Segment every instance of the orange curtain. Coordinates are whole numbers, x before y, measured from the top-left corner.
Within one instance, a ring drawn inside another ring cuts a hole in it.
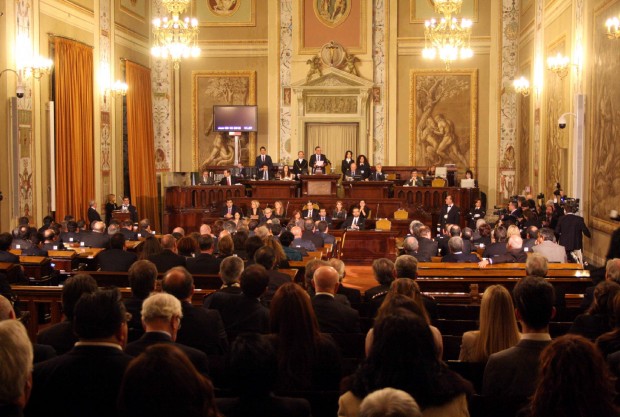
[[[56,144],[56,218],[61,222],[66,215],[71,214],[77,219],[86,219],[89,199],[95,199],[94,172],[94,141],[93,120],[94,116],[93,103],[93,52],[91,47],[68,39],[56,37],[54,41],[55,51],[54,63],[55,67]]]
[[[161,230],[160,223],[156,173],[155,168],[154,136],[150,69],[126,60],[126,82],[129,87],[127,94],[127,118],[129,177],[132,202],[136,207],[141,218],[148,218],[157,231]]]

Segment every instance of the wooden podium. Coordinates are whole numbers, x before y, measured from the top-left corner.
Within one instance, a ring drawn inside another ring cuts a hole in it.
[[[126,220],[131,220],[129,212],[124,212],[120,210],[116,210],[112,211],[112,217],[113,219],[119,221],[117,222],[122,222]]]
[[[302,187],[302,197],[321,196],[329,196],[336,197],[337,187],[337,183],[341,176],[340,175],[322,174],[317,174],[313,175],[301,175]]]
[[[389,194],[389,190],[393,183],[392,181],[343,181],[342,183],[345,193],[345,197],[351,198],[368,199],[377,199],[388,198]]]
[[[252,198],[257,199],[284,199],[295,198],[298,184],[298,181],[282,180],[252,180],[248,181],[241,181],[251,192]]]

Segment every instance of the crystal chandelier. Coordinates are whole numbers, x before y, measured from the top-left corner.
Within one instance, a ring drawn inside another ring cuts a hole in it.
[[[170,12],[171,17],[155,18],[153,21],[153,26],[154,44],[151,50],[152,55],[158,58],[170,59],[173,61],[175,70],[179,68],[179,63],[182,58],[196,57],[200,56],[201,49],[196,44],[198,32],[199,32],[197,19],[186,17],[182,20],[179,15],[184,12],[191,0],[162,0],[162,5]]]
[[[459,59],[465,59],[473,57],[473,51],[470,46],[470,38],[472,25],[472,21],[464,18],[459,21],[451,15],[460,13],[462,4],[462,0],[435,0],[435,11],[444,16],[438,21],[434,19],[425,21],[425,46],[422,52],[423,59],[434,59],[438,56],[445,64],[447,70],[449,70],[451,62]]]

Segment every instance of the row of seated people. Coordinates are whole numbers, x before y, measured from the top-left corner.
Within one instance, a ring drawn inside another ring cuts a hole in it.
[[[269,311],[258,302],[258,296],[268,291],[271,279],[268,270],[258,264],[244,269],[241,260],[231,257],[222,264],[222,274],[240,275],[237,289],[234,282],[208,298],[208,309],[191,306],[192,276],[180,267],[168,271],[161,284],[165,294],[148,295],[155,287],[156,268],[146,260],[134,266],[134,285],[147,275],[142,289],[147,296],[139,310],[147,333],[125,347],[125,353],[138,356],[123,377],[123,370],[131,359],[113,348],[109,344],[125,345],[127,327],[123,313],[105,314],[111,305],[122,311],[117,294],[104,296],[90,276],[72,277],[63,290],[65,308],[68,320],[41,333],[38,341],[50,343],[49,335],[69,335],[75,329],[79,341],[68,354],[35,366],[32,396],[25,415],[75,415],[73,409],[93,415],[111,415],[119,391],[121,412],[127,401],[151,411],[155,405],[169,413],[171,407],[180,405],[162,393],[161,397],[137,383],[141,379],[126,380],[134,366],[149,357],[153,344],[176,342],[199,372],[205,370],[205,354],[227,353],[226,326],[242,321],[251,327],[242,330],[271,334],[264,339],[259,336],[241,336],[233,345],[227,368],[231,377],[227,383],[241,399],[219,399],[213,403],[226,415],[246,415],[249,405],[265,404],[290,413],[293,404],[305,410],[299,414],[279,414],[271,409],[272,415],[307,415],[308,405],[302,401],[269,398],[271,388],[277,392],[337,390],[342,370],[339,348],[326,333],[337,333],[329,325],[346,322],[345,304],[334,294],[339,282],[339,271],[321,263],[311,275],[315,294],[311,299],[298,284],[284,283],[274,292]],[[532,276],[521,280],[514,290],[514,307],[522,332],[517,327],[510,294],[502,286],[490,287],[483,296],[479,331],[463,335],[462,359],[486,363],[482,391],[487,407],[499,415],[514,415],[515,410],[525,407],[525,415],[550,415],[547,406],[594,410],[594,415],[617,415],[613,403],[615,392],[602,354],[589,342],[574,335],[551,342],[547,327],[554,313],[553,287],[541,278]],[[448,369],[441,359],[441,346],[415,282],[410,278],[392,279],[387,291],[377,288],[368,291],[366,297],[384,296],[373,326],[366,336],[366,358],[355,372],[343,381],[344,392],[338,403],[339,416],[358,415],[361,400],[369,393],[385,387],[398,388],[410,394],[420,406],[424,415],[469,415],[467,399],[474,392],[470,383]],[[239,348],[248,344],[274,350],[277,360],[258,374],[266,379],[266,391],[257,390],[256,383],[244,386],[248,375],[257,375],[250,362],[244,362],[245,379],[233,365]],[[604,300],[614,299],[614,307],[620,307],[620,285],[599,285],[589,315],[601,314]],[[408,275],[400,269],[416,264],[412,257],[404,256],[394,265],[385,259],[377,260],[372,267],[378,279],[392,269],[395,275]],[[608,265],[610,284],[620,269],[620,259]],[[574,394],[584,390],[591,394],[597,404],[582,404],[582,397]],[[618,338],[618,331],[613,331],[599,338],[597,344]],[[556,374],[576,367],[584,372],[569,372],[562,379]],[[143,367],[155,369],[158,362],[152,357]],[[112,317],[119,318],[112,326],[101,326]],[[565,399],[559,405],[552,400],[558,395]],[[612,369],[617,370],[612,353],[609,357]],[[617,287],[614,297],[605,287]],[[213,325],[222,320],[224,331]],[[98,325],[88,330],[89,319]],[[97,373],[99,379],[88,378],[89,373]],[[210,348],[200,342],[211,339]],[[129,299],[126,310],[133,311]],[[188,392],[177,392],[179,399]],[[534,381],[540,371],[539,385]],[[526,400],[532,393],[535,401]]]
[[[403,242],[403,248],[404,252],[413,256],[421,262],[430,262],[434,256],[442,256],[442,262],[479,262],[481,267],[496,263],[504,263],[525,262],[528,253],[538,253],[545,257],[549,262],[558,263],[564,263],[568,261],[566,248],[556,243],[556,238],[553,230],[546,227],[539,230],[533,227],[528,228],[525,240],[521,236],[521,232],[517,226],[513,225],[506,227],[498,225],[493,229],[483,220],[479,220],[480,224],[476,232],[467,227],[463,229],[458,225],[446,224],[439,235],[432,239],[430,228],[415,220],[411,223],[410,234],[406,236]],[[482,255],[484,262],[480,262],[480,258],[477,253]]]

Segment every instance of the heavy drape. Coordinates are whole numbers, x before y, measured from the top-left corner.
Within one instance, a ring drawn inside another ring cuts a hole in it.
[[[341,163],[347,150],[351,150],[355,159],[357,155],[358,127],[358,123],[306,123],[306,148],[305,150],[308,160],[314,152],[315,146],[320,146],[322,151],[329,159],[335,171],[340,173]]]
[[[54,58],[55,72],[56,141],[56,219],[61,222],[66,215],[71,214],[77,219],[87,219],[88,201],[95,198],[94,173],[93,89],[93,52],[91,47],[71,40],[57,37],[54,40],[55,54]]]
[[[157,183],[155,165],[154,136],[150,69],[126,60],[126,82],[129,87],[127,94],[127,120],[129,177],[132,203],[137,207],[139,218],[148,218],[157,231],[161,230],[160,224],[159,207],[157,195]]]

